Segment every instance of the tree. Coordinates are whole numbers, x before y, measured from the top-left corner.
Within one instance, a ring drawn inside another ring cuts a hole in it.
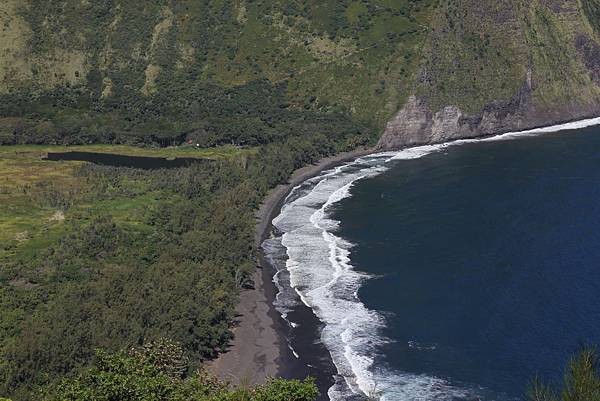
[[[572,358],[567,367],[564,377],[564,382],[559,396],[557,392],[549,386],[543,383],[537,378],[534,381],[529,392],[529,398],[533,401],[600,401],[600,377],[598,371],[598,356],[595,348],[589,348],[583,350],[580,354]]]
[[[97,351],[94,366],[74,378],[63,379],[58,385],[45,388],[42,392],[42,399],[49,401],[150,401],[314,401],[319,393],[312,379],[300,380],[270,379],[266,384],[253,388],[233,388],[201,369],[187,379],[180,376],[185,360],[181,347],[169,340],[160,340],[144,347],[133,349],[128,352],[108,353],[104,351]]]

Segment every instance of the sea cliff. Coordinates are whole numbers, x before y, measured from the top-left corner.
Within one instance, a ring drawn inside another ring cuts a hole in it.
[[[597,4],[593,0],[500,1],[493,4],[474,0],[446,2],[436,9],[431,20],[429,32],[423,46],[421,62],[408,98],[401,108],[388,122],[378,144],[378,149],[394,149],[417,144],[442,142],[454,139],[486,136],[566,122],[600,115],[600,48],[598,38]]]

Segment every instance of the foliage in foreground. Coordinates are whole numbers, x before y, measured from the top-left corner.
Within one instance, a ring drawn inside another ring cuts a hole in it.
[[[312,379],[301,381],[295,380],[269,379],[266,384],[250,388],[234,388],[220,381],[203,370],[187,377],[182,373],[186,370],[183,350],[171,341],[160,340],[142,348],[133,349],[127,352],[108,353],[104,351],[97,351],[94,365],[74,378],[65,379],[55,386],[45,389],[41,398],[48,401],[110,401],[114,400],[125,401],[252,401],[312,401],[317,397],[318,391]]]
[[[74,378],[63,379],[59,384],[42,389],[41,398],[47,401],[82,401],[87,400],[108,401],[112,400],[133,401],[151,400],[188,401],[313,401],[319,394],[312,378],[303,381],[295,380],[269,379],[266,384],[250,388],[242,386],[235,388],[226,383],[220,381],[203,370],[198,370],[192,375],[186,377],[187,361],[184,350],[176,343],[166,340],[160,340],[131,350],[113,353],[97,350],[94,365]],[[566,370],[562,387],[558,392],[536,378],[528,394],[531,401],[600,401],[600,378],[598,370],[598,357],[595,349],[586,349],[570,360]]]
[[[550,386],[542,382],[538,379],[535,379],[529,393],[529,398],[533,401],[600,401],[600,377],[598,369],[598,355],[596,349],[585,349],[578,355],[572,358],[567,367],[564,377],[562,387],[558,392]]]

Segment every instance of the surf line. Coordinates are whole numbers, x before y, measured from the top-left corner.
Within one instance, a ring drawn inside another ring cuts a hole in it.
[[[359,180],[377,175],[387,170],[390,161],[417,159],[451,146],[483,142],[508,140],[554,132],[579,129],[600,124],[600,117],[551,126],[516,132],[511,132],[483,138],[460,139],[444,143],[412,147],[397,151],[376,153],[362,157],[327,171],[296,186],[287,197],[279,214],[272,222],[282,233],[281,243],[286,249],[287,257],[285,268],[289,274],[289,284],[302,302],[311,309],[324,325],[321,340],[329,351],[339,374],[335,384],[328,392],[331,400],[340,400],[352,395],[370,395],[378,389],[384,396],[396,386],[415,387],[401,392],[405,395],[414,391],[423,394],[438,390],[442,384],[449,393],[463,393],[464,389],[451,388],[435,378],[402,374],[398,372],[374,372],[373,365],[378,346],[388,341],[377,333],[386,323],[378,312],[367,309],[357,296],[358,291],[364,281],[370,279],[368,275],[355,271],[350,260],[351,244],[334,234],[339,222],[331,219],[328,212],[332,206],[351,195],[351,188]]]

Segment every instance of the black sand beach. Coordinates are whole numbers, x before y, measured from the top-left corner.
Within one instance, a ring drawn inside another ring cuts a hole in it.
[[[272,220],[279,214],[287,196],[294,187],[326,170],[359,157],[373,152],[372,148],[356,150],[323,159],[316,164],[304,167],[295,171],[287,184],[279,185],[270,192],[256,214],[257,222],[255,237],[255,244],[259,250],[259,265],[254,277],[255,287],[242,293],[238,307],[239,320],[234,330],[235,337],[226,353],[207,365],[217,376],[235,383],[246,381],[260,383],[270,376],[281,376],[285,378],[304,378],[308,376],[314,377],[321,392],[320,400],[328,400],[327,391],[333,383],[332,375],[337,373],[326,348],[318,342],[320,327],[320,323],[311,310],[302,304],[288,314],[293,321],[303,322],[301,326],[294,329],[294,338],[290,339],[291,329],[272,305],[278,290],[272,280],[275,270],[265,258],[260,245],[273,232]],[[298,357],[290,350],[287,343],[291,340]]]

